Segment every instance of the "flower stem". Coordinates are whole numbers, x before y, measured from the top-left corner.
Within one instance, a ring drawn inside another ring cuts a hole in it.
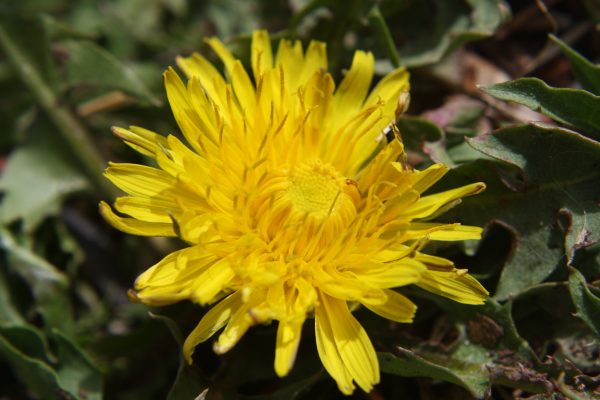
[[[374,28],[379,39],[385,47],[387,53],[389,58],[395,68],[400,67],[400,58],[396,47],[390,32],[387,24],[381,13],[380,8],[376,5],[369,11],[369,19]]]

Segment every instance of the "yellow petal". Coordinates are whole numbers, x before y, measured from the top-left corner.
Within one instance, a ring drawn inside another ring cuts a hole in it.
[[[406,257],[397,261],[381,264],[373,264],[364,268],[356,268],[351,270],[358,280],[371,286],[379,288],[389,288],[403,286],[418,282],[421,278],[422,273],[426,271],[426,267],[421,263],[411,258]]]
[[[188,86],[191,99],[193,105],[200,108],[195,108],[198,113],[206,115],[210,114],[216,118],[214,104],[219,109],[223,109],[225,102],[225,93],[226,81],[218,70],[207,60],[199,54],[195,53],[190,57],[185,58],[181,57],[177,58],[177,63],[190,80]]]
[[[219,94],[225,92],[225,83],[221,91],[215,90],[207,93],[207,91],[200,80],[195,76],[189,79],[187,86],[188,101],[192,110],[191,117],[181,117],[182,123],[190,123],[185,121],[193,121],[193,125],[200,135],[197,135],[198,138],[202,137],[206,137],[207,141],[202,141],[204,146],[211,146],[210,148],[219,141],[219,135],[221,127],[218,114],[215,110],[223,106],[224,101]],[[211,93],[213,97],[209,97],[209,93]],[[204,152],[208,148],[202,148]]]
[[[190,365],[192,362],[192,357],[195,347],[199,344],[209,339],[228,322],[232,315],[242,304],[241,297],[237,291],[224,299],[214,306],[206,313],[198,324],[186,339],[183,345],[183,353],[186,360]]]
[[[163,73],[165,88],[167,93],[167,97],[176,121],[189,144],[201,155],[207,151],[204,138],[206,137],[210,138],[206,128],[203,129],[203,124],[201,119],[197,112],[191,104],[187,89],[175,71],[171,67]]]
[[[170,284],[174,282],[178,274],[176,266],[176,262],[181,253],[189,251],[186,249],[170,253],[160,261],[142,273],[135,281],[135,286],[137,290],[143,289],[151,284],[160,285]]]
[[[415,203],[399,214],[399,218],[406,217],[413,219],[429,218],[435,215],[436,212],[446,205],[452,204],[455,200],[482,192],[485,188],[485,184],[479,182],[443,192],[422,197]]]
[[[172,188],[175,183],[175,179],[162,170],[145,166],[135,164],[119,163],[109,163],[109,166],[104,173],[106,177],[118,187],[129,194],[144,197],[150,197],[162,195],[167,191]]]
[[[414,190],[419,193],[423,193],[430,187],[438,181],[447,173],[449,169],[443,164],[438,163],[433,165],[429,167],[423,171],[415,171],[410,175],[410,179]],[[402,168],[396,162],[397,169],[402,172]]]
[[[182,212],[179,207],[174,201],[160,197],[149,198],[128,196],[117,198],[114,204],[115,209],[119,212],[130,216],[142,221],[153,222],[158,222],[172,224],[172,217],[177,215]]]
[[[267,30],[254,30],[252,37],[252,46],[251,50],[252,56],[252,67],[255,79],[258,79],[265,71],[273,68],[273,57],[270,39]]]
[[[249,305],[245,304],[238,308],[231,317],[224,330],[220,335],[218,339],[213,346],[213,350],[218,354],[224,354],[236,345],[241,338],[254,323],[252,316],[249,312]]]
[[[461,303],[474,305],[483,304],[489,293],[478,281],[463,270],[443,271],[428,270],[422,275],[422,279],[416,285],[428,291],[448,298]]]
[[[190,285],[193,289],[190,298],[201,304],[211,303],[214,299],[227,285],[235,275],[228,260],[226,259],[222,259],[210,267],[201,275],[194,280]]]
[[[417,308],[415,304],[403,295],[392,290],[385,290],[387,297],[387,301],[382,304],[373,304],[363,303],[363,305],[373,312],[387,319],[398,322],[405,323],[410,323],[412,322]]]
[[[300,73],[304,65],[304,60],[301,43],[297,41],[292,44],[292,42],[288,40],[281,40],[279,44],[275,62],[279,69],[284,74],[283,78],[285,87],[288,87],[287,91],[293,90],[305,82],[299,81]]]
[[[335,298],[353,301],[357,301],[365,297],[370,297],[373,295],[374,285],[369,286],[363,276],[357,279],[358,274],[352,271],[339,272],[335,268],[331,268],[327,271],[317,270],[312,273],[315,280],[315,286],[317,286],[329,295]]]
[[[371,106],[382,100],[388,103],[395,109],[397,105],[397,98],[401,92],[405,92],[409,90],[409,75],[405,68],[400,67],[389,74],[379,81],[379,82],[372,91],[365,102],[365,106]]]
[[[295,313],[306,313],[308,310],[313,308],[317,301],[317,293],[313,285],[311,285],[305,278],[300,277],[295,281],[294,285],[298,293],[293,307]]]
[[[372,80],[374,68],[374,58],[371,52],[355,51],[353,62],[350,69],[338,87],[335,93],[335,106],[340,113],[345,113],[346,117],[362,106],[364,100],[366,96]]]
[[[149,157],[155,158],[156,152],[160,150],[160,146],[168,147],[167,142],[165,137],[149,130],[140,127],[132,126],[128,130],[118,127],[113,127],[111,131],[128,145],[140,153]]]
[[[210,94],[215,91],[216,86],[221,87],[225,82],[222,76],[219,72],[208,60],[198,53],[194,53],[191,57],[177,57],[176,61],[178,65],[189,79],[193,77],[197,77]],[[214,85],[215,81],[222,85]]]
[[[108,204],[102,201],[99,205],[99,210],[104,219],[114,227],[126,233],[143,236],[176,236],[172,223],[149,222],[138,220],[134,218],[124,218],[116,215]]]
[[[227,71],[230,73],[233,65],[236,60],[231,53],[226,47],[221,40],[215,37],[210,38],[205,40],[205,41],[213,50],[219,57],[223,62]]]
[[[254,115],[256,107],[255,89],[245,69],[239,60],[237,60],[232,64],[231,77],[232,87],[233,87],[235,94],[240,104],[243,114],[249,117]]]
[[[319,317],[328,319],[334,343],[342,363],[354,381],[367,393],[371,391],[373,386],[379,382],[379,365],[375,351],[365,331],[349,311],[346,302],[342,300],[335,299],[326,295],[321,295],[319,299],[321,303],[319,309],[323,308]]]
[[[454,263],[450,260],[441,257],[433,256],[428,254],[422,253],[417,251],[415,255],[414,254],[414,259],[419,261],[425,264],[429,270],[453,271],[455,268]]]
[[[303,71],[300,78],[300,83],[303,83],[316,72],[322,70],[327,71],[327,55],[325,42],[311,41],[306,51],[303,64]]]
[[[477,240],[481,238],[482,228],[473,226],[463,225],[457,223],[453,224],[444,224],[420,222],[412,222],[406,232],[406,237],[410,239],[427,236],[429,240],[448,241]]]
[[[298,321],[295,320],[291,322],[286,322],[280,321],[278,326],[276,343],[275,360],[274,366],[276,374],[280,377],[283,377],[287,375],[293,366],[296,356],[301,336],[301,330],[304,320]]]
[[[343,362],[335,342],[332,328],[329,319],[328,312],[322,304],[315,308],[315,331],[317,350],[322,363],[329,374],[336,382],[339,389],[344,395],[351,395],[355,388],[352,377]]]
[[[195,281],[207,271],[218,260],[215,256],[209,254],[197,247],[187,247],[187,248],[171,253],[139,276],[135,282],[135,288],[139,300],[149,304],[154,304],[157,302],[164,302],[170,299],[176,299],[189,298],[195,286]]]

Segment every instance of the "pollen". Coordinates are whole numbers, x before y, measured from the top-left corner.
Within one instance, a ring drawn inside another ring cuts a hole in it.
[[[341,207],[354,207],[348,197],[344,192],[345,179],[331,165],[323,164],[319,159],[311,162],[305,163],[293,169],[288,179],[289,183],[286,194],[297,211],[303,213],[309,213],[318,217],[323,218],[330,214],[338,212]]]

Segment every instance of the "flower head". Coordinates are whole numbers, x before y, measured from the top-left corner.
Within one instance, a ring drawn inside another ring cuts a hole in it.
[[[131,234],[181,237],[190,246],[170,254],[137,278],[132,296],[143,303],[159,305],[186,299],[211,307],[184,342],[184,356],[191,363],[194,347],[223,328],[213,347],[218,354],[229,351],[252,325],[278,321],[274,368],[279,377],[287,374],[293,366],[304,320],[314,317],[317,348],[323,364],[343,393],[350,394],[357,385],[367,392],[379,381],[379,368],[375,350],[361,324],[353,317],[349,305],[360,304],[389,320],[411,323],[417,306],[393,288],[412,284],[463,303],[480,305],[489,293],[464,270],[456,269],[451,261],[420,252],[427,240],[454,241],[480,238],[481,228],[429,221],[465,196],[479,193],[485,185],[476,183],[437,194],[422,195],[448,171],[441,163],[419,172],[406,164],[403,146],[398,136],[388,144],[385,136],[407,104],[408,74],[402,67],[383,77],[369,94],[375,61],[371,53],[356,51],[351,67],[337,88],[328,70],[324,43],[312,42],[304,53],[300,43],[282,40],[274,58],[267,33],[259,30],[252,35],[252,78],[218,39],[207,41],[224,63],[227,79],[200,54],[176,60],[188,79],[186,85],[172,68],[164,73],[166,90],[175,118],[190,148],[172,135],[165,137],[139,127],[115,128],[114,132],[137,151],[156,160],[158,168],[132,164],[110,164],[105,175],[129,195],[115,200],[116,215],[105,202],[100,205],[102,214],[114,227]]]

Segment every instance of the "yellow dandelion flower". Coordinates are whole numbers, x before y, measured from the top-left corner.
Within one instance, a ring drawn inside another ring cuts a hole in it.
[[[304,53],[301,43],[281,40],[274,58],[267,32],[255,31],[252,43],[252,78],[219,40],[209,38],[208,43],[224,63],[227,79],[199,53],[176,61],[187,77],[185,84],[172,68],[163,73],[167,95],[177,122],[190,148],[172,135],[165,137],[140,127],[114,128],[114,132],[135,150],[156,160],[158,168],[132,164],[110,164],[105,176],[129,195],[115,199],[114,210],[102,201],[100,211],[115,228],[135,235],[180,237],[190,246],[170,254],[138,277],[131,295],[145,304],[160,305],[187,299],[203,305],[213,305],[185,341],[182,351],[190,364],[195,346],[223,329],[214,344],[216,353],[225,353],[234,346],[252,325],[278,321],[274,366],[278,376],[285,376],[293,366],[304,320],[314,317],[317,350],[324,366],[345,395],[353,392],[355,384],[367,392],[380,381],[377,356],[366,332],[350,311],[359,304],[392,321],[411,322],[417,306],[392,288],[412,284],[462,303],[482,304],[488,293],[475,279],[448,260],[420,252],[427,240],[455,241],[480,238],[481,228],[429,222],[463,197],[481,192],[485,185],[477,183],[436,194],[422,195],[448,171],[441,163],[419,172],[406,165],[402,143],[397,139],[386,144],[385,135],[407,104],[408,73],[400,67],[382,79],[369,94],[374,68],[373,54],[357,50],[350,68],[337,88],[327,69],[325,43],[312,42]]]

